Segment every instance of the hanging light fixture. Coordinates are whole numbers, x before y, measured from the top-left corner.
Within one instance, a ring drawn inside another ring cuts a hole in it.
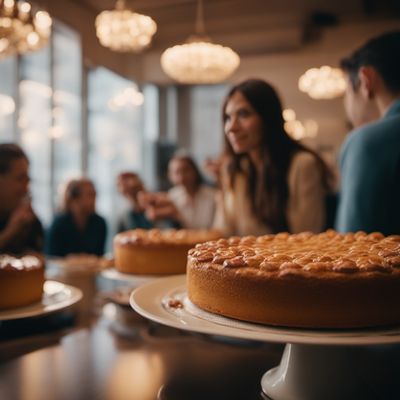
[[[39,11],[33,14],[31,5],[27,2],[14,0],[0,0],[0,57],[16,54],[22,54],[42,48],[47,42],[51,32],[51,28],[52,20],[47,12]]]
[[[157,30],[157,26],[155,22],[151,17],[133,12],[127,9],[125,4],[125,0],[117,0],[116,5],[114,10],[101,12],[96,18],[95,24],[96,28],[96,34],[101,44],[105,47],[109,48],[114,51],[123,52],[139,52],[149,46],[153,36]]]
[[[166,74],[178,82],[188,84],[209,84],[221,82],[226,79],[236,70],[240,63],[240,59],[237,53],[230,48],[217,44],[212,43],[211,39],[205,35],[203,11],[203,5],[202,0],[198,0],[197,6],[196,29],[196,34],[188,38],[184,44],[174,46],[165,50],[161,57],[161,65]]]
[[[338,68],[333,68],[326,65],[319,68],[312,68],[306,71],[299,79],[298,86],[300,90],[308,94],[312,99],[331,99],[343,95],[346,87],[346,82],[342,70]]]

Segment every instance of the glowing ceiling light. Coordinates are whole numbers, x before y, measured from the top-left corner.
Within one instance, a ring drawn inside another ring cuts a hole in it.
[[[342,70],[338,68],[333,68],[329,66],[323,66],[319,68],[312,68],[306,71],[299,79],[298,86],[301,91],[307,93],[312,99],[331,99],[343,95],[346,88],[346,82]]]

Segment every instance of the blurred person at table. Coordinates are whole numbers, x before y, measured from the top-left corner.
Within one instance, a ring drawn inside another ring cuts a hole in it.
[[[33,210],[29,196],[29,162],[25,153],[18,145],[10,143],[0,144],[0,253],[10,253],[18,255],[28,253],[41,253],[43,250],[43,229],[41,223]]]
[[[336,229],[341,232],[351,232],[362,230],[368,232],[379,231],[386,234],[400,234],[400,68],[400,31],[392,31],[371,39],[347,58],[342,60],[341,65],[347,76],[347,87],[345,97],[345,108],[349,118],[355,127],[359,127],[348,136],[342,147],[340,158],[341,186],[339,207],[336,222]],[[369,119],[371,106],[379,110],[379,119],[366,124],[363,122]]]
[[[173,186],[168,192],[168,196],[174,204],[176,211],[174,218],[180,223],[182,227],[192,229],[206,229],[212,226],[216,207],[215,198],[216,192],[214,188],[205,183],[198,167],[193,158],[181,151],[176,153],[169,162],[168,167],[168,176],[169,180]]]
[[[163,193],[156,193],[148,192],[138,174],[131,172],[121,172],[117,178],[117,184],[118,190],[124,197],[127,201],[129,206],[128,209],[121,213],[118,219],[117,226],[117,231],[120,232],[138,228],[145,229],[160,228],[158,229],[173,228],[179,228],[180,226],[177,222],[168,217],[172,212],[172,206],[169,200],[165,202]],[[164,212],[167,216],[161,216]],[[165,211],[168,206],[168,212]]]
[[[178,151],[170,160],[168,164],[168,178],[173,186],[168,192],[150,193],[140,193],[139,197],[141,203],[146,210],[146,214],[152,221],[170,221],[175,223],[175,228],[196,229],[207,229],[212,227],[216,207],[215,198],[215,189],[205,183],[198,167],[193,158],[183,151]]]
[[[96,191],[93,183],[88,179],[83,178],[70,180],[66,185],[64,194],[62,212],[56,215],[47,233],[46,240],[46,254],[52,256],[58,256],[62,257],[72,254],[90,254],[99,256],[103,255],[104,251],[107,230],[105,219],[96,213],[95,209],[96,197]]]
[[[138,195],[141,192],[146,190],[140,177],[137,173],[126,171],[119,174],[117,178],[117,187],[120,194],[125,198],[128,203],[128,209],[122,212],[118,218],[117,225],[117,232],[120,232],[137,228],[150,229],[154,227],[154,223],[146,217],[144,208],[139,204]]]
[[[225,138],[225,146],[220,173],[221,177],[221,191],[218,202],[214,227],[223,230],[226,235],[256,235],[286,231],[293,233],[304,231],[319,232],[325,228],[326,213],[325,200],[330,187],[331,174],[323,160],[313,151],[291,138],[285,131],[280,99],[272,86],[263,80],[249,79],[233,87],[228,94],[223,106],[223,119]]]

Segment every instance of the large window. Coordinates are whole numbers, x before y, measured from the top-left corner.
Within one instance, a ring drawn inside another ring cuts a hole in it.
[[[123,170],[132,170],[142,174],[143,154],[142,138],[143,134],[143,97],[133,82],[101,67],[83,72],[80,36],[73,30],[54,20],[51,42],[42,50],[17,57],[9,57],[0,61],[0,142],[17,142],[24,148],[30,160],[31,189],[34,209],[46,227],[50,223],[58,205],[63,184],[70,178],[87,175],[94,181],[98,192],[97,201],[98,212],[108,219],[110,236],[114,233],[113,222],[116,218],[116,210],[120,209],[122,201],[116,190],[116,175]],[[157,130],[157,125],[150,124],[148,130]],[[155,114],[152,123],[157,119]]]
[[[48,223],[52,215],[51,198],[51,144],[49,138],[49,132],[51,125],[51,99],[52,97],[50,67],[50,49],[47,47],[38,52],[32,53],[21,58],[20,67],[20,80],[19,85],[20,107],[17,111],[18,119],[18,129],[21,143],[29,158],[30,162],[31,189],[33,198],[33,206],[43,222]]]
[[[82,174],[82,92],[81,88],[82,66],[81,48],[79,35],[62,24],[55,22],[51,42],[41,50],[18,57],[10,57],[0,61],[0,142],[19,142],[28,155],[30,162],[31,190],[34,208],[45,226],[49,224],[56,208],[58,187],[68,178]]]
[[[62,24],[57,24],[56,28],[53,35],[53,56],[52,60],[53,64],[53,84],[54,92],[52,108],[52,113],[53,125],[51,131],[51,137],[53,141],[53,156],[55,161],[53,171],[53,184],[58,193],[68,179],[77,177],[82,174],[82,89],[81,81],[82,79],[82,62],[80,40],[79,35]]]
[[[116,192],[116,177],[119,172],[126,170],[141,172],[142,161],[142,109],[140,103],[140,97],[133,82],[125,79],[104,68],[97,68],[89,73],[88,88],[88,111],[89,175],[95,182],[98,195],[97,206],[98,211],[110,221],[115,221],[115,212],[120,208],[118,204],[120,200]],[[114,230],[114,225],[110,223],[109,230],[111,234]]]
[[[0,142],[10,142],[15,140],[15,121],[16,97],[16,92],[15,94],[17,78],[16,57],[10,57],[0,61]]]
[[[224,137],[222,119],[222,105],[229,88],[225,85],[216,85],[214,86],[193,86],[190,91],[190,113],[191,117],[190,122],[190,151],[201,165],[206,158],[213,158],[219,156],[222,150]]]

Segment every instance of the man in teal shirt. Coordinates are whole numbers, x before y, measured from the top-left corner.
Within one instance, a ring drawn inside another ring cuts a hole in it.
[[[341,180],[341,189],[339,206],[336,218],[336,229],[341,232],[354,232],[360,230],[368,232],[379,231],[385,234],[400,234],[400,31],[393,31],[372,39],[341,63],[342,68],[347,75],[348,83],[345,98],[345,107],[349,118],[354,126],[360,126],[349,135],[342,148],[340,160]],[[363,121],[369,120],[370,105],[375,105],[379,112],[379,120],[363,125]]]

